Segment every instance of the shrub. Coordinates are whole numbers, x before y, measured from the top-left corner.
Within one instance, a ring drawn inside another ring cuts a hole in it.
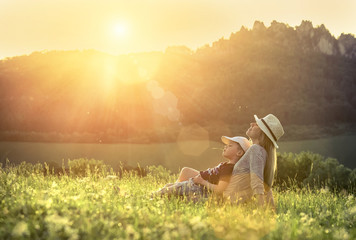
[[[172,175],[171,171],[167,169],[161,165],[156,166],[154,165],[148,167],[148,176],[154,177],[157,178],[164,180],[169,181],[169,180],[172,176]]]
[[[289,187],[293,184],[297,184],[297,186],[302,187],[303,185],[307,185],[318,188],[323,187],[327,187],[338,192],[343,189],[351,191],[356,187],[356,171],[350,169],[339,163],[337,159],[333,158],[326,158],[318,154],[310,152],[302,152],[298,154],[287,153],[277,154],[277,164],[276,185],[280,186]]]
[[[71,175],[83,177],[83,176],[87,176],[95,174],[104,174],[104,175],[108,172],[109,168],[109,166],[104,164],[102,160],[79,158],[81,159],[68,160],[68,164],[70,173]]]
[[[24,161],[17,165],[10,163],[10,162],[7,158],[4,168],[1,166],[5,172],[10,173],[10,172],[19,176],[24,176],[26,177],[31,175],[32,174],[41,174],[45,172],[45,169],[41,163],[32,164]]]

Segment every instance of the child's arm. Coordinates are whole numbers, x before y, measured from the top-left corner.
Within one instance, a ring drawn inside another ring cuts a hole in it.
[[[214,192],[219,194],[223,192],[227,187],[229,183],[230,182],[223,181],[219,181],[217,185],[215,184],[213,184],[203,179],[200,175],[200,174],[193,178],[194,183],[197,183],[203,185],[209,189],[210,190]]]

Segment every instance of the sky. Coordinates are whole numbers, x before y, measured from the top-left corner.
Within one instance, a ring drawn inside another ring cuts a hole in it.
[[[323,24],[336,38],[342,33],[356,34],[356,0],[240,0],[112,0],[0,0],[0,59],[13,56],[29,54],[35,51],[68,50],[80,50],[93,49],[116,55],[137,52],[164,51],[167,47],[184,45],[194,50],[222,38],[229,38],[231,33],[239,31],[242,25],[250,29],[256,20],[261,21],[268,27],[273,20],[287,24],[292,27],[299,26],[302,20],[312,21],[314,27]]]

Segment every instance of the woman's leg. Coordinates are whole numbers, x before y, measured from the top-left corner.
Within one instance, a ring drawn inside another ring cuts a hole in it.
[[[185,167],[183,168],[182,169],[176,182],[180,182],[189,180],[189,179],[198,175],[199,173],[200,172],[192,168],[186,167]]]

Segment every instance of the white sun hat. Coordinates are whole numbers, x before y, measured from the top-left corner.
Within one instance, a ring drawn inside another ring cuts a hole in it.
[[[254,117],[255,119],[257,124],[260,128],[268,137],[273,143],[276,148],[278,148],[277,142],[280,137],[284,135],[284,130],[280,122],[277,117],[272,114],[269,114],[263,118],[259,119],[256,114]]]
[[[250,141],[247,138],[238,136],[234,137],[232,137],[222,136],[221,139],[223,143],[228,144],[229,142],[229,140],[237,143],[241,146],[245,153],[248,150],[251,145]]]

